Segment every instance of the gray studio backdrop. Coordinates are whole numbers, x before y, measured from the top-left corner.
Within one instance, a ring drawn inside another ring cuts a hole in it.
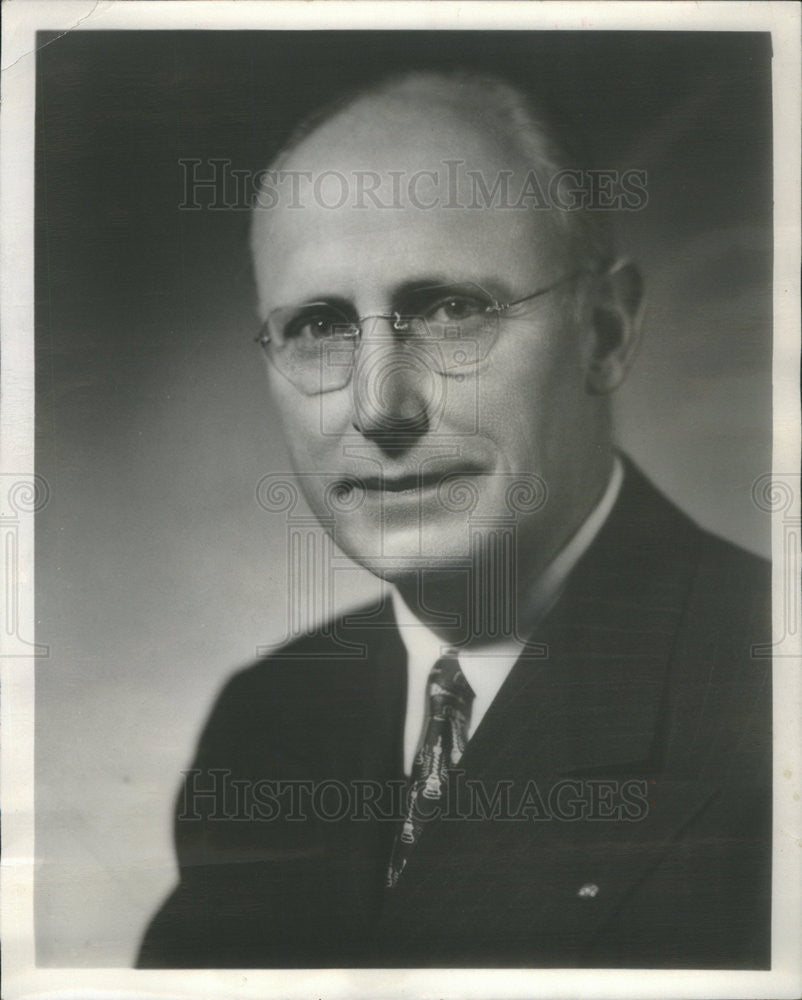
[[[619,440],[658,485],[707,527],[756,552],[769,553],[769,518],[751,501],[752,482],[771,468],[771,207],[770,64],[766,39],[757,35],[538,34],[78,32],[53,40],[39,52],[37,100],[37,469],[52,491],[36,527],[36,639],[50,648],[37,664],[36,799],[36,914],[38,961],[48,965],[127,965],[132,961],[143,925],[174,879],[169,810],[205,714],[226,675],[287,633],[290,604],[287,565],[287,514],[267,511],[256,499],[259,480],[289,468],[270,405],[255,334],[254,301],[245,246],[248,214],[243,209],[182,211],[181,160],[227,158],[239,169],[259,169],[298,113],[358,72],[435,60],[502,66],[561,100],[590,135],[600,167],[647,170],[648,206],[619,219],[622,244],[641,264],[647,283],[646,338],[635,370],[616,402]],[[373,578],[341,563],[334,603],[340,608],[377,592]],[[321,613],[321,602],[302,609],[309,618]]]

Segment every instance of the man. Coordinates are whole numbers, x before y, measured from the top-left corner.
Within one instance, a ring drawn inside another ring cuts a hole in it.
[[[611,444],[609,396],[627,375],[638,339],[642,292],[636,268],[614,255],[599,212],[567,209],[559,184],[582,176],[574,152],[544,111],[506,82],[465,74],[411,73],[353,93],[303,125],[275,161],[253,215],[252,244],[270,386],[308,503],[345,552],[393,585],[387,605],[331,622],[232,678],[213,709],[178,804],[176,836],[182,880],[148,928],[139,961],[143,966],[473,966],[766,967],[770,960],[770,674],[752,648],[767,641],[767,570],[758,560],[701,531],[659,494]],[[502,183],[514,194],[505,205],[479,195]],[[298,182],[288,198],[275,198],[279,177]]]

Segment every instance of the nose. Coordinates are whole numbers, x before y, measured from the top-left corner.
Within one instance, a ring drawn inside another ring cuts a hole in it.
[[[428,431],[442,391],[441,381],[427,363],[423,352],[418,350],[393,327],[392,318],[373,317],[363,322],[363,331],[352,379],[352,425],[360,434],[379,445],[386,452],[405,451]]]

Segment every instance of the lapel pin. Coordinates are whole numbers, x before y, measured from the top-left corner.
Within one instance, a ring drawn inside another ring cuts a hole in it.
[[[577,893],[579,898],[588,899],[594,898],[598,895],[599,891],[598,885],[590,883],[586,883],[580,887]]]

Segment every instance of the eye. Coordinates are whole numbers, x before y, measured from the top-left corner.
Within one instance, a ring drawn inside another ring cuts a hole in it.
[[[462,322],[486,315],[488,308],[487,302],[473,295],[461,293],[457,294],[451,294],[432,303],[426,311],[426,318],[434,322],[446,324]]]
[[[306,311],[288,321],[284,329],[284,340],[299,340],[316,341],[340,337],[352,337],[356,335],[356,328],[354,322],[338,312],[327,309],[317,309]]]

